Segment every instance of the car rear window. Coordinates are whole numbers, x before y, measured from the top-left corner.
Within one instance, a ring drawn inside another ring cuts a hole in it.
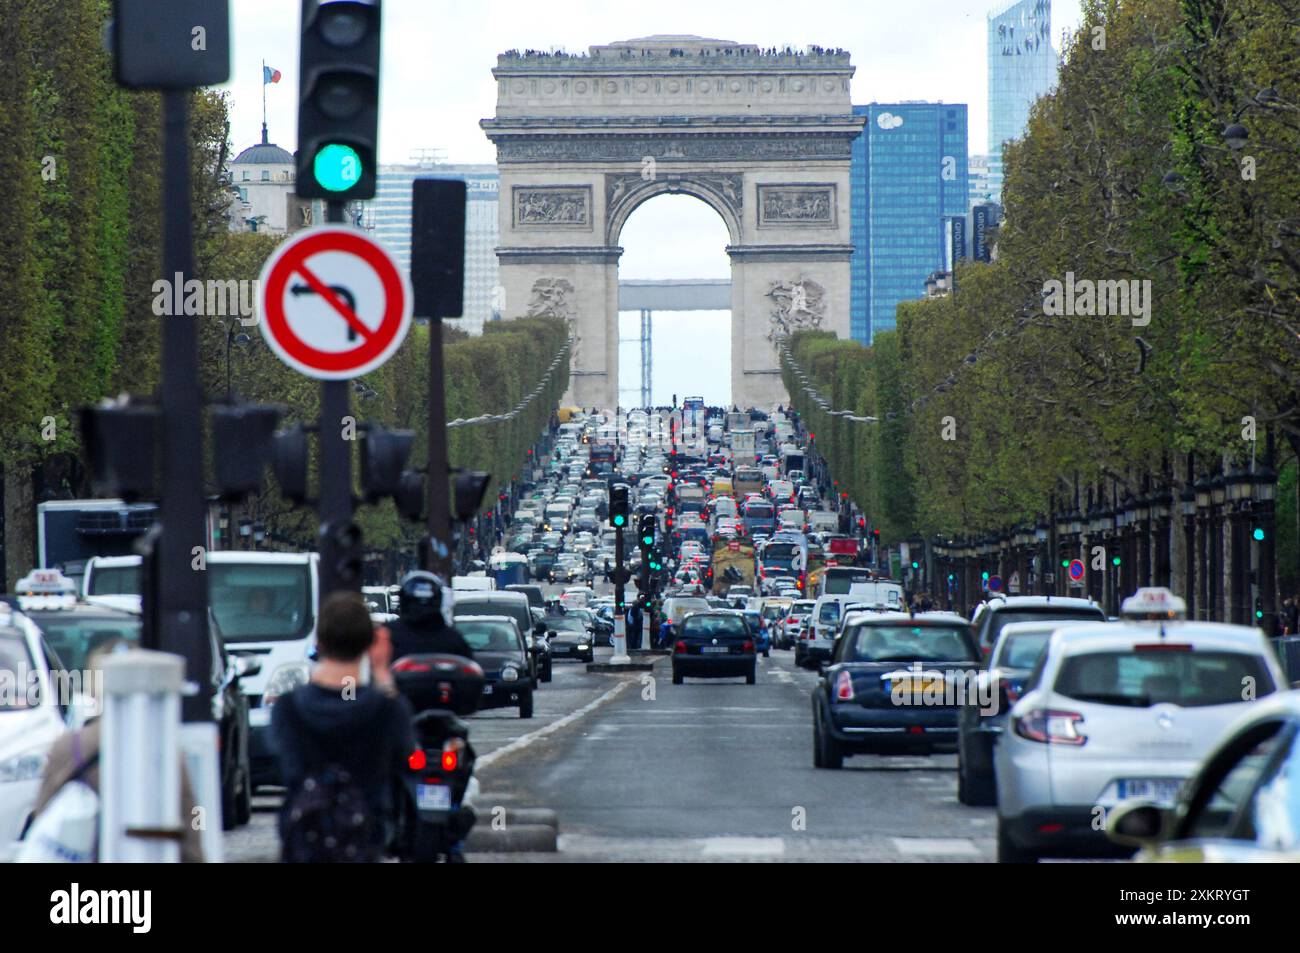
[[[834,623],[838,622],[840,615],[840,604],[836,601],[830,601],[823,604],[818,615],[818,620],[823,623]]]
[[[1045,631],[1014,636],[1006,639],[1003,644],[1000,655],[995,664],[1002,667],[1022,669],[1032,669],[1052,633]]]
[[[1056,692],[1078,701],[1139,708],[1166,702],[1188,708],[1234,703],[1271,693],[1274,686],[1263,659],[1257,656],[1233,651],[1178,651],[1093,652],[1067,657],[1057,675],[1054,687]]]
[[[846,661],[872,662],[916,660],[962,662],[975,660],[974,647],[966,630],[958,627],[863,624],[851,630]]]
[[[1045,607],[1041,609],[1010,609],[995,612],[990,620],[986,638],[988,646],[994,644],[1003,627],[1011,623],[1051,621],[1105,621],[1105,614],[1099,609],[1056,609]]]
[[[697,615],[686,619],[682,626],[683,637],[746,637],[750,633],[742,618],[734,616]]]
[[[457,628],[471,649],[476,652],[505,652],[518,651],[520,647],[516,633],[511,626],[499,622],[469,621],[467,622],[457,622]]]

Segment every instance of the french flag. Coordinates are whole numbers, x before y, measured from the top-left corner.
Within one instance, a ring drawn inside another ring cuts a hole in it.
[[[264,65],[263,70],[263,79],[264,85],[278,83],[283,75],[280,71]]]

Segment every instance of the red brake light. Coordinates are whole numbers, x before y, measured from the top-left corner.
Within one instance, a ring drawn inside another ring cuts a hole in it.
[[[442,752],[441,761],[442,770],[450,772],[455,771],[458,765],[458,754],[456,750],[452,749],[446,749]]]
[[[1146,652],[1159,652],[1163,651],[1180,652],[1190,652],[1194,650],[1191,644],[1181,643],[1149,643],[1147,644],[1138,644],[1134,646],[1134,651],[1139,653]]]
[[[754,643],[751,641],[746,641],[742,647],[742,651],[746,653],[750,653],[754,651]]]
[[[836,678],[835,696],[837,701],[845,701],[852,700],[854,696],[853,684],[851,676],[848,671],[841,670]]]
[[[411,658],[403,658],[394,663],[392,667],[393,672],[409,673],[414,672],[427,672],[432,671],[432,667],[426,663],[420,662]]]
[[[687,650],[686,642],[680,640],[675,643],[674,650],[675,654],[685,654]]]
[[[421,771],[426,767],[427,761],[425,753],[422,749],[415,749],[408,757],[408,765],[411,770],[416,772]]]

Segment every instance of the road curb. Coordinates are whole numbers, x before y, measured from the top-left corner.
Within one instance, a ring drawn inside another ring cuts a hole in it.
[[[602,663],[587,663],[586,670],[590,673],[618,673],[627,672],[650,671],[654,668],[655,662],[631,662],[622,664]]]
[[[508,822],[504,829],[493,831],[490,821],[482,826],[476,825],[465,839],[465,851],[472,853],[557,852],[558,828],[547,824],[521,824],[513,825]]]

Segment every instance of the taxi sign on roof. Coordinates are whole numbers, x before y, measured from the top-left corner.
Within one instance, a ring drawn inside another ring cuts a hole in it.
[[[1135,594],[1124,600],[1121,606],[1121,616],[1126,618],[1151,619],[1184,619],[1186,614],[1186,604],[1183,599],[1173,594],[1169,589],[1162,587],[1139,588]]]
[[[15,588],[18,593],[29,595],[54,595],[75,594],[77,590],[76,584],[57,569],[34,569],[18,581]]]

